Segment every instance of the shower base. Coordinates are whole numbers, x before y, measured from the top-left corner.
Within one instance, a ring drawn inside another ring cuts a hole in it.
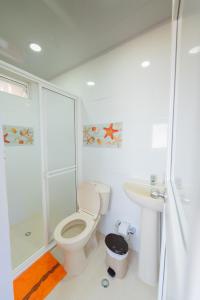
[[[14,269],[24,262],[24,261],[30,257],[37,251],[42,247],[44,246],[43,225],[43,216],[34,214],[28,219],[22,222],[17,224],[11,225],[10,231],[11,241],[12,264],[13,269]]]

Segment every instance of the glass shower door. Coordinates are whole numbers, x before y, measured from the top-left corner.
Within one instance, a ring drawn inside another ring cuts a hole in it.
[[[44,246],[43,211],[42,207],[41,160],[40,125],[39,113],[40,109],[39,107],[38,86],[31,83],[29,88],[30,92],[28,97],[24,97],[0,91],[0,115],[2,118],[2,123],[4,138],[4,145],[6,174],[7,192],[8,208],[10,227],[10,232],[12,259],[12,263],[13,269],[15,269],[38,251]]]
[[[200,175],[200,145],[199,138],[200,120],[199,116],[200,106],[200,87],[199,83],[200,73],[200,2],[195,0],[181,0],[176,2],[179,4],[176,26],[174,30],[176,37],[176,45],[174,69],[174,74],[173,117],[173,135],[171,149],[171,171],[170,175],[171,183],[171,188],[169,187],[166,220],[167,218],[167,270],[168,274],[167,283],[167,294],[166,299],[174,300],[178,299],[194,299],[186,294],[188,284],[195,285],[195,280],[191,283],[189,278],[187,278],[192,260],[190,256],[191,245],[200,239],[197,229],[199,226],[199,221],[200,203],[199,199],[200,191],[199,179]],[[199,264],[196,262],[190,275],[192,279],[195,269],[199,271]]]
[[[48,214],[49,242],[51,239],[56,225],[63,219],[76,211],[76,168],[75,145],[75,101],[68,97],[46,88],[42,88],[43,115],[44,117],[44,132],[45,158],[46,156],[45,165],[45,174],[47,198]]]

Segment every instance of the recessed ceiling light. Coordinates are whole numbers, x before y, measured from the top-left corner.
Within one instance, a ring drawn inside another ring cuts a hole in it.
[[[196,46],[194,47],[189,50],[189,54],[195,54],[200,53],[200,46]]]
[[[41,52],[42,51],[42,47],[38,44],[34,43],[30,43],[29,45],[30,49],[36,52]]]
[[[89,86],[95,86],[95,82],[93,81],[88,81],[87,84]]]
[[[142,67],[145,68],[149,67],[151,63],[149,62],[151,61],[143,61],[141,64]]]

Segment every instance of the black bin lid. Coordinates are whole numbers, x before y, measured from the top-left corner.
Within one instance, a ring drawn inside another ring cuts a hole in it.
[[[128,251],[128,244],[122,236],[117,234],[109,233],[105,238],[105,243],[108,248],[113,252],[117,254],[122,255],[126,254]]]

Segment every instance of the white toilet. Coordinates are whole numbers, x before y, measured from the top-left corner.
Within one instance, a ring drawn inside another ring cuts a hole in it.
[[[85,252],[85,247],[88,241],[92,238],[96,239],[96,228],[99,222],[101,215],[106,214],[108,208],[110,193],[110,187],[101,183],[93,182],[82,182],[78,188],[77,193],[78,208],[78,212],[75,213],[67,217],[58,224],[55,230],[54,235],[55,240],[58,246],[63,249],[64,253],[64,267],[67,272],[71,275],[77,275],[81,273],[85,267],[87,263]]]

